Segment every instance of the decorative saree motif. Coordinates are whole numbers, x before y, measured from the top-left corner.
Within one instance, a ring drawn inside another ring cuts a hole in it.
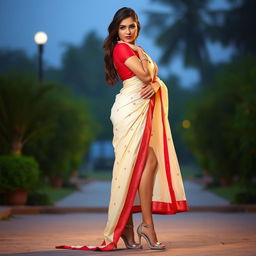
[[[131,212],[141,212],[141,208],[138,193],[138,188],[145,164],[149,147],[153,147],[158,163],[154,183],[152,203],[152,213],[159,214],[174,214],[180,212],[188,211],[188,207],[184,190],[183,183],[169,125],[168,116],[168,94],[166,85],[158,78],[157,79],[161,86],[152,98],[146,99],[141,98],[140,93],[143,82],[135,76],[128,79],[123,82],[123,87],[117,95],[113,106],[112,106],[110,119],[113,125],[113,139],[112,143],[114,148],[115,156],[112,179],[110,200],[108,214],[108,218],[104,232],[104,240],[101,246],[57,246],[56,248],[66,249],[95,250],[107,251],[116,248],[117,244]]]

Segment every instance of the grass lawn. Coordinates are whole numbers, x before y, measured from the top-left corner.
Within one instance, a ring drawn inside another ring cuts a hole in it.
[[[235,198],[235,195],[239,193],[247,190],[245,186],[240,184],[234,184],[228,187],[217,187],[209,188],[209,190],[217,195],[222,197],[228,200],[232,203],[236,203],[234,202]]]
[[[202,171],[198,167],[191,165],[182,165],[180,166],[182,178],[185,179],[189,179],[197,177],[201,177],[203,175]]]
[[[101,171],[89,172],[84,175],[80,175],[81,178],[91,179],[102,180],[111,180],[112,178],[112,171],[108,170],[99,170]]]
[[[47,186],[41,189],[40,188],[40,192],[44,193],[45,194],[50,198],[52,202],[55,202],[62,199],[70,194],[75,191],[75,188],[54,188]]]
[[[233,201],[235,194],[239,192],[240,191],[240,187],[238,186],[232,186],[230,187],[219,187],[209,188],[208,190],[213,193],[230,201],[231,202]]]

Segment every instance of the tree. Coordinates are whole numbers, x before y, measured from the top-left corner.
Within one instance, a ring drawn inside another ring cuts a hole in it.
[[[256,80],[256,59],[253,57],[245,57],[237,60],[233,63],[224,65],[221,72],[218,75],[212,85],[202,92],[200,97],[193,101],[188,108],[188,115],[191,122],[191,128],[186,130],[184,135],[188,142],[192,151],[198,160],[201,166],[206,169],[218,180],[222,180],[226,184],[230,184],[235,176],[239,177],[240,181],[248,185],[252,186],[255,173],[256,156],[255,145],[256,131],[255,127],[256,123],[256,113],[255,109],[256,95],[256,90],[255,86]]]
[[[179,161],[183,164],[190,164],[194,161],[193,157],[186,144],[182,136],[182,132],[183,128],[182,123],[186,117],[186,106],[188,101],[195,97],[194,94],[196,93],[190,89],[183,88],[180,84],[178,77],[172,75],[165,81],[168,86],[169,108],[169,118],[174,142],[176,151],[179,158]]]
[[[3,74],[11,73],[15,72],[36,74],[36,66],[35,64],[36,62],[28,57],[23,50],[0,50],[0,73]]]
[[[27,144],[24,150],[26,154],[34,156],[38,161],[45,177],[48,177],[52,185],[58,178],[69,178],[69,175],[72,169],[79,167],[85,154],[88,150],[91,142],[95,136],[94,122],[91,117],[88,105],[84,98],[78,97],[72,94],[69,90],[60,87],[48,97],[52,101],[51,110],[53,113],[53,121],[54,123],[53,128],[49,134],[42,133],[34,139],[31,143]]]
[[[61,83],[65,84],[73,90],[78,95],[85,97],[94,113],[95,119],[97,121],[99,130],[98,137],[99,140],[110,139],[112,136],[112,125],[109,118],[110,109],[114,101],[114,97],[118,90],[118,85],[114,88],[107,85],[105,81],[103,58],[104,53],[102,47],[103,40],[97,36],[96,32],[90,32],[85,37],[80,47],[79,46],[67,45],[66,50],[63,56],[61,72]]]
[[[147,12],[149,17],[148,28],[146,29],[152,31],[152,27],[158,28],[156,42],[163,50],[161,61],[164,64],[168,63],[171,58],[178,54],[183,55],[183,60],[185,67],[194,67],[200,70],[202,80],[206,78],[208,65],[210,64],[209,56],[206,45],[206,40],[208,36],[208,24],[205,18],[208,14],[207,7],[209,0],[204,1],[198,0],[159,0],[162,4],[166,5],[169,11],[165,13],[159,12]]]
[[[47,101],[47,95],[54,87],[50,84],[38,86],[34,78],[20,75],[13,75],[9,77],[0,76],[0,140],[5,146],[5,150],[9,151],[13,154],[20,155],[22,152],[23,146],[41,130],[47,130],[51,125],[51,115],[50,106]]]
[[[230,3],[232,3],[231,8],[227,10],[221,10],[211,11],[210,13],[212,20],[213,25],[211,27],[211,39],[220,41],[225,46],[235,46],[236,50],[235,54],[244,55],[249,53],[256,54],[256,38],[254,34],[251,29],[256,26],[256,21],[255,17],[256,13],[256,6],[254,0],[244,0],[240,1],[236,0],[229,0]]]

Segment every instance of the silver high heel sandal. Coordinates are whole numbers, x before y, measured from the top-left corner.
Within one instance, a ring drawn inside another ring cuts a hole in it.
[[[135,243],[134,242],[131,246],[129,243],[127,237],[123,234],[122,233],[121,237],[123,240],[127,249],[142,249],[142,248],[141,244]],[[125,229],[133,229],[133,225],[131,225],[127,224],[125,227]]]
[[[165,244],[164,246],[161,242],[157,242],[154,244],[152,243],[150,239],[146,234],[142,232],[142,227],[149,228],[153,228],[153,225],[151,225],[142,223],[138,226],[137,231],[137,232],[139,239],[139,244],[141,244],[141,237],[143,237],[147,242],[150,249],[155,250],[162,250],[166,249]]]

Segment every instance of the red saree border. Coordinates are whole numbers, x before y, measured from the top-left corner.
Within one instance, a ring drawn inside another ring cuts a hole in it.
[[[174,207],[173,203],[169,203],[163,202],[153,201],[152,204],[152,213],[155,214],[159,214],[168,215],[175,214],[179,212],[184,212],[188,211],[188,205],[186,200],[182,200],[180,201],[176,201],[176,206]],[[132,211],[133,213],[137,213],[141,212],[141,207],[140,205],[136,205],[132,207]]]
[[[85,246],[78,247],[72,246],[70,246],[64,245],[54,247],[57,249],[61,249],[78,250],[82,250],[99,251],[109,251],[115,248],[115,246],[113,242],[105,246],[105,241],[104,241],[101,246],[89,246],[91,247]]]
[[[162,121],[163,129],[163,135],[164,151],[165,167],[168,184],[170,194],[174,211],[177,211],[177,203],[175,193],[173,189],[172,182],[171,173],[171,169],[169,160],[169,156],[168,149],[166,131],[164,118],[165,113],[164,112],[162,100],[162,92],[160,87],[159,94],[160,94],[161,110]]]
[[[147,157],[148,152],[148,148],[151,135],[153,114],[155,103],[155,94],[154,97],[150,97],[149,108],[147,113],[147,117],[145,126],[141,143],[136,161],[134,167],[132,176],[127,194],[128,196],[127,196],[121,213],[117,224],[114,232],[114,236],[113,240],[114,244],[118,244],[117,243],[125,226],[131,212],[136,194],[140,181],[143,172]]]

